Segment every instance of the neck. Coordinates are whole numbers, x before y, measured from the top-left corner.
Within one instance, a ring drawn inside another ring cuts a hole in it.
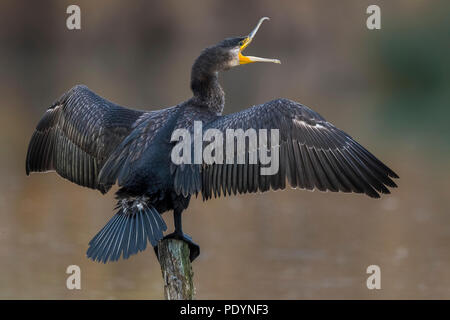
[[[222,89],[218,81],[218,71],[208,58],[207,56],[201,55],[195,62],[192,68],[191,79],[191,88],[194,94],[194,98],[198,104],[206,107],[217,114],[221,114],[223,110],[225,101],[224,91]]]

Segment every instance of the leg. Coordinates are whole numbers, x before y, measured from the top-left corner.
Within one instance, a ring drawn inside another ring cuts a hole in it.
[[[176,209],[174,211],[174,219],[175,231],[172,233],[167,235],[162,239],[176,239],[181,240],[185,242],[189,245],[190,253],[190,258],[191,262],[195,260],[199,255],[200,253],[200,248],[197,244],[193,242],[191,237],[188,235],[183,233],[182,228],[182,210]],[[158,258],[158,246],[155,246],[154,249]]]

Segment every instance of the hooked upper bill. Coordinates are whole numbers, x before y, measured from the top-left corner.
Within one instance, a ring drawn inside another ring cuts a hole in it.
[[[242,51],[250,44],[261,25],[263,21],[268,20],[270,19],[268,17],[264,17],[262,18],[261,18],[256,26],[244,40],[239,50],[239,62],[240,64],[244,64],[256,62],[268,62],[280,64],[280,60],[276,59],[263,58],[259,57],[251,56],[246,56],[242,55]]]

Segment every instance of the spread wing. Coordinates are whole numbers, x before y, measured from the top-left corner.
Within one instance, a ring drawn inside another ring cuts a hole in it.
[[[185,195],[201,192],[204,199],[224,195],[282,189],[286,188],[286,179],[291,186],[311,190],[315,188],[323,191],[364,193],[371,197],[378,198],[380,193],[390,193],[387,187],[397,187],[391,178],[399,178],[395,173],[347,134],[327,121],[317,113],[305,106],[286,99],[279,99],[232,114],[220,118],[204,126],[203,131],[212,128],[220,130],[225,138],[227,129],[274,129],[279,129],[279,171],[272,175],[261,175],[261,163],[248,164],[249,143],[245,143],[246,164],[219,164],[185,165],[176,166],[174,174],[175,188],[177,192]]]
[[[147,114],[143,112],[127,109],[110,102],[97,95],[85,86],[79,85],[67,92],[48,109],[38,124],[29,144],[26,162],[26,173],[54,170],[63,177],[79,185],[100,190],[103,194],[110,189],[111,185],[98,183],[98,173],[114,149]]]

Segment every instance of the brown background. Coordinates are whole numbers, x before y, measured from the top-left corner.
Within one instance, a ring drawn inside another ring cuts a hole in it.
[[[349,133],[400,174],[399,188],[380,200],[352,194],[337,194],[291,190],[213,200],[205,203],[195,198],[185,216],[185,230],[201,245],[202,254],[194,264],[197,298],[363,298],[450,298],[450,218],[449,183],[450,129],[448,124],[450,92],[449,1],[214,1],[78,1],[0,1],[0,298],[102,298],[162,298],[162,282],[158,263],[150,249],[128,260],[104,265],[92,262],[85,257],[88,242],[113,215],[113,192],[102,198],[98,192],[76,186],[53,174],[25,176],[24,162],[28,141],[38,120],[52,102],[75,84],[83,83],[102,96],[122,105],[152,110],[176,104],[190,97],[189,82],[191,64],[202,48],[216,43],[226,37],[247,34],[262,16],[271,16],[245,53],[281,59],[282,65],[257,64],[240,67],[221,75],[221,81],[227,94],[226,114],[279,97],[286,97],[306,104]],[[73,2],[81,6],[82,31],[68,31],[65,25],[66,7]],[[369,4],[379,4],[382,11],[382,30],[370,32],[366,27],[366,9]],[[382,290],[372,292],[366,288],[366,267],[372,264],[380,265],[382,273]],[[78,264],[82,271],[82,291],[66,290],[66,266]],[[171,214],[164,217],[172,229]]]

